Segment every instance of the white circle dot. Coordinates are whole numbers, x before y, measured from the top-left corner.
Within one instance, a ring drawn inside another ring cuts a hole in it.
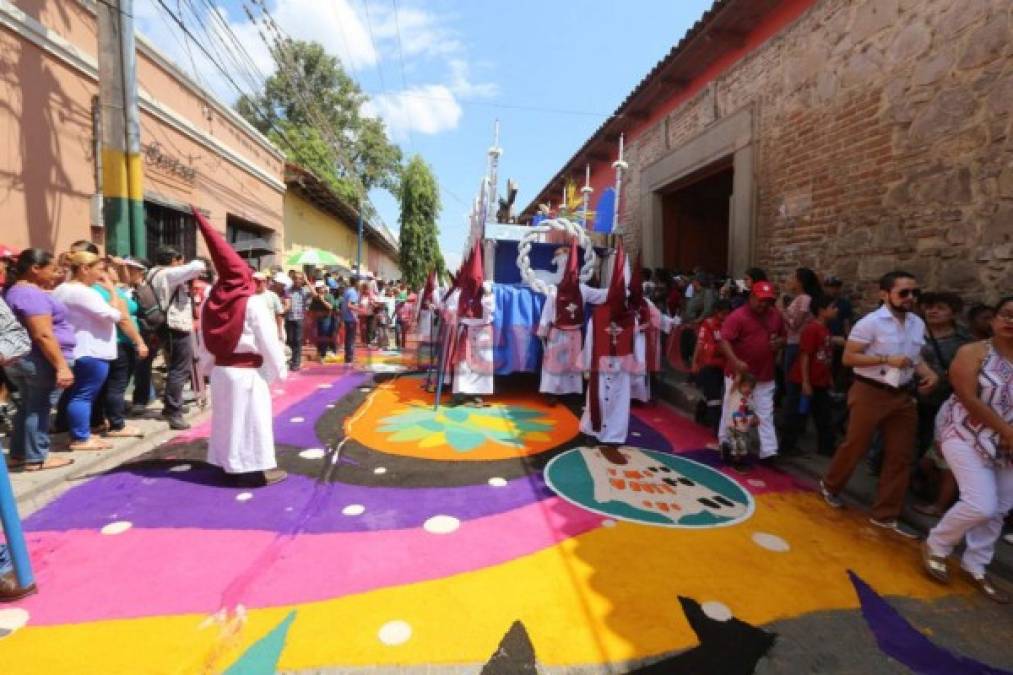
[[[373,472],[374,474],[379,475],[385,474],[388,470],[384,467],[376,467]]]
[[[328,404],[327,403],[326,408],[331,409],[335,408],[337,406],[334,404]]]
[[[290,512],[294,510],[294,508],[290,506],[283,509],[287,512]]]
[[[342,510],[342,514],[348,516],[356,516],[360,515],[366,511],[365,506],[360,504],[351,504],[346,506]]]
[[[754,543],[761,547],[774,552],[787,552],[791,548],[785,540],[778,536],[772,534],[761,532],[757,532],[752,535],[752,539]]]
[[[493,487],[503,487],[507,485],[507,480],[501,477],[493,477],[488,480],[488,484]]]
[[[766,482],[762,480],[758,479],[748,479],[747,481],[748,485],[755,487],[760,488],[766,487]]]
[[[701,604],[701,609],[707,616],[716,621],[724,622],[729,620],[733,617],[731,610],[723,603],[716,601],[709,601]]]
[[[289,419],[291,423],[301,423],[305,421],[303,417],[293,417]]]
[[[426,520],[423,527],[428,532],[434,534],[448,534],[457,530],[460,526],[460,520],[454,517],[445,515],[437,515]]]
[[[326,453],[325,450],[318,448],[314,448],[308,449],[299,452],[299,456],[305,459],[315,460],[324,457]]]
[[[332,388],[333,385],[324,383],[326,384],[322,384],[318,385],[319,390],[320,389],[328,389]]]
[[[185,472],[191,470],[192,465],[188,464],[179,464],[169,468],[169,471],[174,472]]]
[[[28,623],[30,616],[27,610],[15,607],[15,608],[0,609],[0,637],[7,635],[23,627]]]
[[[390,646],[395,646],[403,644],[411,638],[412,634],[412,628],[406,621],[396,620],[384,624],[378,631],[378,638],[384,644]]]
[[[252,499],[254,495],[250,492],[243,492],[236,495],[236,501],[243,502],[248,501]]]
[[[100,532],[105,535],[117,535],[127,531],[132,527],[132,523],[128,521],[115,521],[108,524],[101,528]]]
[[[608,528],[614,528],[618,523],[613,519],[604,519],[601,523],[602,526]]]
[[[360,387],[358,388],[360,392],[367,392],[371,390],[371,388],[369,387]]]

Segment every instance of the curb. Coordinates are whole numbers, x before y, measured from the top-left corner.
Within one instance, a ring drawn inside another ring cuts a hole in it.
[[[83,453],[68,453],[79,455],[74,457],[75,463],[63,470],[54,471],[48,479],[20,485],[16,479],[12,480],[19,513],[23,520],[46,505],[60,495],[75,486],[77,482],[89,479],[112,469],[169,441],[181,432],[166,427],[107,451]],[[201,424],[210,414],[210,410],[191,413],[185,419],[193,425]]]

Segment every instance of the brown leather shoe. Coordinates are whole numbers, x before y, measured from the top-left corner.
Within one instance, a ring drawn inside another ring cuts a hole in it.
[[[34,583],[27,587],[21,587],[18,583],[14,572],[12,571],[0,576],[0,602],[14,602],[37,592],[37,587]]]
[[[285,480],[289,474],[284,470],[275,468],[275,469],[264,470],[263,475],[264,485],[266,486],[279,483]]]
[[[628,463],[628,459],[621,453],[618,446],[612,445],[605,445],[603,444],[598,447],[600,453],[606,460],[613,464],[620,465],[624,465]]]

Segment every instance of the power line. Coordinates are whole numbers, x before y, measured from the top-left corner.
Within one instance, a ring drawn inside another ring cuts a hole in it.
[[[375,57],[374,63],[379,77],[381,91],[386,92],[386,87],[380,61],[380,53],[377,47],[373,31],[369,9],[368,0],[362,0],[362,4],[364,9],[368,33]]]
[[[394,19],[396,32],[398,56],[403,91],[408,92],[408,87],[404,63],[402,43],[399,22],[399,12],[397,0],[392,0],[392,4],[394,12]],[[414,144],[409,124],[406,130],[409,143],[414,152]]]
[[[448,96],[434,96],[405,91],[407,92],[390,92],[388,95],[437,101],[456,102],[460,104],[482,106],[534,112],[606,118],[610,117],[613,113],[605,113],[564,109],[486,101],[464,99]],[[376,92],[368,92],[364,93],[376,95]]]

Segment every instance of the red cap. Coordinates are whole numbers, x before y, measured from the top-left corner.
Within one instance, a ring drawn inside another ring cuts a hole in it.
[[[758,281],[753,283],[751,290],[751,295],[759,299],[767,299],[772,300],[776,299],[776,293],[773,285],[768,281]]]

